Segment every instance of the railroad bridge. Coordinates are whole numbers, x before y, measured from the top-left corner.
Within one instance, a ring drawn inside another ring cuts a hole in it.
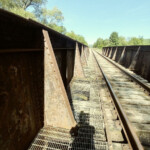
[[[104,47],[102,52],[95,49],[91,49],[86,45],[72,39],[30,19],[26,19],[6,11],[0,9],[0,149],[3,150],[96,150],[124,150],[133,149],[135,150],[150,149],[150,83],[150,46],[132,46]]]

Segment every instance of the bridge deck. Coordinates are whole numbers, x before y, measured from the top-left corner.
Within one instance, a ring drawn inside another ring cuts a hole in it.
[[[29,149],[31,150],[56,149],[61,149],[68,150],[66,149],[79,150],[97,150],[104,149],[102,150],[113,149],[111,148],[118,150],[129,149],[125,139],[122,133],[122,128],[119,124],[119,121],[117,120],[117,116],[114,111],[114,107],[108,99],[110,99],[106,96],[104,96],[104,84],[100,82],[102,77],[97,68],[92,52],[90,52],[88,62],[88,66],[84,67],[84,71],[85,77],[83,78],[74,78],[72,81],[68,90],[68,93],[74,115],[77,122],[77,126],[70,131],[63,129],[50,127],[46,127],[42,128],[34,140]],[[111,111],[113,111],[115,115],[111,115]],[[109,134],[111,130],[111,136]]]

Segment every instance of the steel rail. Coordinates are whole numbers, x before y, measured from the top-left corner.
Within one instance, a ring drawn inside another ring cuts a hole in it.
[[[98,52],[96,50],[95,52],[100,55],[108,61],[119,69],[133,80],[136,82],[142,87],[149,93],[150,93],[150,87],[145,84],[135,77],[123,69],[113,62],[111,61],[113,60],[109,60],[106,56],[104,56]]]
[[[100,69],[105,80],[111,95],[113,100],[118,113],[120,119],[122,123],[124,129],[127,136],[128,137],[126,137],[133,150],[144,150],[138,137],[134,131],[124,111],[123,110],[123,109],[115,93],[114,92],[112,87],[107,77],[101,67],[94,53],[93,53],[98,66],[99,66]]]

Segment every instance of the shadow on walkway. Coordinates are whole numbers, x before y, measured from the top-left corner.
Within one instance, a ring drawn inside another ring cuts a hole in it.
[[[70,146],[71,148],[69,149],[74,150],[80,149],[83,150],[95,150],[95,146],[93,137],[95,133],[95,128],[93,126],[89,125],[89,121],[90,121],[89,115],[88,113],[84,113],[82,110],[79,115],[76,119],[78,123],[76,127],[71,129],[70,133],[71,135],[74,139]]]

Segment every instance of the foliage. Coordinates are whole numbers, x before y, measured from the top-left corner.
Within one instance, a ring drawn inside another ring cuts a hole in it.
[[[102,38],[98,38],[97,40],[93,45],[94,48],[101,48],[105,46],[105,47],[110,45],[110,43],[109,39],[107,39],[103,40]]]
[[[133,37],[129,40],[128,44],[131,45],[143,45],[143,37],[135,38],[137,37]]]
[[[150,39],[143,39],[143,44],[146,45],[150,45]]]
[[[45,25],[63,34],[65,34],[78,41],[87,45],[87,43],[84,38],[83,36],[75,34],[73,31],[67,33],[66,29],[63,25],[64,17],[61,11],[57,8],[56,7],[51,10],[49,9],[43,8],[42,5],[48,1],[46,0],[0,0],[0,8],[2,8],[10,11],[21,16],[26,18],[30,18],[36,20]],[[32,12],[27,11],[27,7],[28,8],[30,7],[34,8],[34,11]]]
[[[54,30],[57,30],[55,31],[59,32],[63,34],[67,34],[65,33],[67,32],[65,27],[63,26],[59,26],[55,24],[51,24],[53,25],[47,25]]]
[[[63,34],[67,33],[66,32],[66,28],[62,25],[64,20],[63,14],[62,13],[59,9],[55,7],[56,8],[54,8],[51,10],[44,8],[39,9],[41,10],[35,10],[34,13],[36,16],[38,20],[38,21],[47,26]]]
[[[109,38],[110,42],[112,46],[115,46],[119,44],[119,37],[117,32],[112,32]]]
[[[45,0],[1,0],[0,3],[0,7],[5,9],[9,10],[13,8],[21,8],[25,10],[29,7],[31,6],[35,9],[37,9],[43,4],[47,1]]]
[[[21,16],[26,18],[30,18],[36,20],[37,20],[36,16],[32,13],[23,9],[25,8],[20,4],[26,1],[18,0],[0,0],[0,8],[2,8],[10,11]]]
[[[105,39],[104,41],[103,39],[103,44],[105,47],[110,45],[110,43],[109,39]]]
[[[64,19],[62,12],[57,8],[56,7],[51,10],[45,8],[41,8],[40,10],[34,12],[39,21],[44,24],[49,25],[55,25],[53,24],[58,25],[62,25],[62,23]]]
[[[121,46],[127,45],[127,41],[126,41],[125,37],[121,36],[119,37],[118,38],[118,45]]]
[[[109,39],[107,39],[103,40],[102,38],[98,38],[97,40],[93,45],[94,48],[99,48],[111,46],[121,46],[136,45],[150,45],[150,39],[143,39],[143,37],[137,37],[139,38],[135,37],[132,37],[128,40],[126,40],[126,38],[122,36],[119,36],[117,32],[112,32]]]
[[[19,15],[26,18],[30,18],[34,20],[37,20],[36,16],[32,13],[28,11],[23,10],[25,9],[19,8],[12,8],[10,11],[16,14],[20,14]]]
[[[19,6],[26,10],[29,6],[31,6],[36,9],[37,9],[43,4],[47,1],[45,0],[18,0],[20,5]]]
[[[13,1],[7,0],[1,0],[0,3],[0,8],[7,9],[7,10],[15,7],[14,1],[12,0]]]
[[[86,45],[88,45],[88,43],[87,43],[82,35],[78,35],[76,34],[72,31],[70,32],[68,32],[65,34],[73,39],[85,44]]]
[[[102,38],[98,38],[96,42],[94,43],[93,47],[96,48],[102,48],[104,45],[104,40]]]

